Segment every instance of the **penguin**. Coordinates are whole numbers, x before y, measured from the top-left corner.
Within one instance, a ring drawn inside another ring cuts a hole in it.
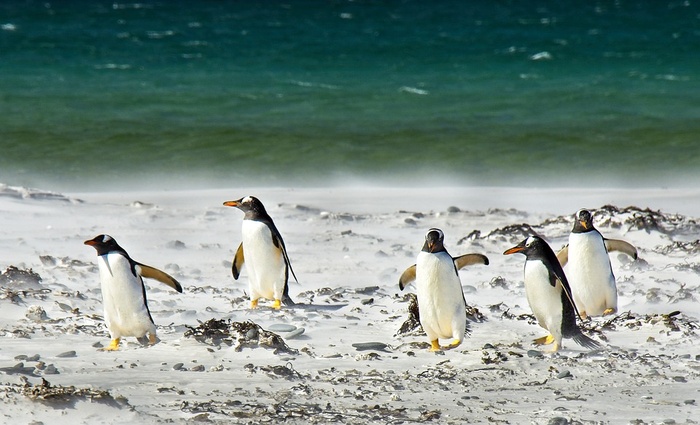
[[[144,277],[159,280],[182,294],[182,287],[178,281],[171,276],[157,269],[133,260],[114,238],[108,235],[102,234],[83,243],[95,248],[97,252],[104,311],[104,318],[111,337],[111,343],[104,351],[117,351],[122,337],[132,336],[142,340],[148,334],[148,342],[152,345],[157,342],[156,328],[147,304],[146,290],[143,281]]]
[[[249,276],[249,290],[252,309],[257,308],[259,297],[274,300],[271,308],[279,310],[282,304],[291,306],[295,304],[288,294],[289,289],[288,284],[290,270],[297,284],[298,280],[292,268],[284,242],[272,219],[268,214],[260,200],[252,196],[247,196],[238,200],[224,202],[224,206],[235,207],[244,212],[244,218],[242,224],[242,241],[238,248],[232,263],[232,272],[234,279],[238,280],[242,268],[245,262]]]
[[[431,343],[430,351],[439,351],[443,349],[451,349],[460,345],[464,338],[466,327],[466,303],[458,273],[458,269],[471,264],[489,264],[488,258],[480,254],[469,254],[454,258],[448,253],[444,246],[444,234],[442,230],[435,228],[431,228],[427,232],[422,250],[418,255],[416,264],[411,266],[403,272],[399,280],[399,286],[402,291],[412,281],[416,280],[417,299],[419,314],[419,320]],[[441,339],[453,339],[448,346],[440,346],[439,341]]]
[[[567,270],[571,285],[574,301],[578,307],[580,317],[585,318],[589,316],[608,315],[617,312],[617,288],[609,256],[609,251],[620,251],[630,255],[633,259],[637,260],[637,251],[635,247],[622,240],[605,239],[593,225],[591,212],[585,209],[581,209],[575,215],[574,225],[569,237],[569,244],[556,254],[563,268],[568,263]]]
[[[599,344],[582,333],[576,322],[576,310],[567,279],[561,266],[550,246],[541,238],[537,236],[530,236],[519,244],[505,251],[504,255],[519,253],[525,254],[526,258],[524,269],[524,279],[526,296],[531,309],[540,326],[549,331],[550,335],[535,339],[534,343],[538,345],[554,344],[552,351],[556,353],[562,346],[562,338],[571,338],[577,343],[585,348],[594,349],[600,348]]]

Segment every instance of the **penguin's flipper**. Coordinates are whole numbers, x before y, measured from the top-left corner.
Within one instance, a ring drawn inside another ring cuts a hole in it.
[[[405,287],[416,279],[416,265],[414,264],[405,270],[402,274],[399,280],[399,288],[403,291]]]
[[[489,265],[489,261],[487,257],[481,254],[467,254],[460,256],[453,258],[455,265],[458,270],[462,268],[470,265],[479,264]]]
[[[634,246],[627,242],[622,240],[610,239],[605,239],[605,245],[608,252],[613,251],[619,251],[629,255],[635,260],[638,258],[637,250]]]
[[[564,267],[568,262],[568,245],[567,243],[561,250],[556,253],[556,256],[559,261],[561,266]]]
[[[136,262],[136,266],[138,267],[138,274],[143,277],[148,278],[154,279],[167,285],[174,289],[178,292],[182,293],[183,290],[179,282],[174,278],[168,274],[162,271],[150,266],[140,263]]]
[[[234,279],[238,279],[244,263],[244,257],[243,244],[241,243],[238,248],[234,257],[232,264],[232,272]]]

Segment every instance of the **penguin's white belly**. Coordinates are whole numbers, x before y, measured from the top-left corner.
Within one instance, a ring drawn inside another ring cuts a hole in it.
[[[250,293],[252,300],[261,297],[268,299],[281,299],[285,285],[284,276],[285,265],[282,250],[274,245],[269,227],[263,223],[252,220],[243,220],[242,229],[242,238],[245,266],[248,272]]]
[[[453,261],[449,254],[443,252],[435,254],[422,252],[418,256],[416,267],[416,278],[417,298],[421,325],[431,340],[438,338],[455,338],[461,341],[464,335],[466,324],[466,317],[464,301],[460,279],[456,273]]]
[[[143,286],[141,278],[132,274],[129,262],[125,257],[117,253],[111,253],[98,257],[98,262],[101,280],[101,287],[104,309],[104,317],[112,339],[128,336],[142,337],[149,333],[155,335],[155,328],[145,302]]]
[[[609,256],[605,248],[603,239],[597,232],[570,233],[568,254],[567,275],[578,311],[584,311],[589,315],[601,315],[608,308],[617,309],[617,293],[615,280],[611,267]]]
[[[549,279],[549,273],[547,268],[540,260],[528,260],[525,264],[525,270],[524,277],[526,296],[532,311],[540,326],[548,330],[555,338],[559,335],[559,342],[561,339],[561,326],[563,313],[563,309],[561,299],[561,286],[551,286]]]

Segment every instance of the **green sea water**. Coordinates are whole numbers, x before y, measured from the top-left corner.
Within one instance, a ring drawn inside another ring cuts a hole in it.
[[[510,185],[514,184],[633,185],[694,184],[700,165],[700,8],[696,2],[531,2],[307,1],[292,2],[146,1],[135,3],[80,1],[54,3],[11,0],[0,4],[0,183],[71,188],[131,185],[172,188],[205,185],[313,185],[356,180],[400,184]]]

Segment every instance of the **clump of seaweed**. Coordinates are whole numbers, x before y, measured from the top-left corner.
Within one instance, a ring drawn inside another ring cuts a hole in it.
[[[40,275],[31,269],[21,269],[15,266],[11,265],[6,268],[6,269],[0,276],[0,285],[9,287],[26,289],[27,288],[36,289],[40,288],[42,279]]]
[[[41,377],[41,383],[34,385],[25,377],[22,377],[22,383],[5,387],[4,392],[11,393],[20,394],[27,397],[33,401],[38,401],[56,406],[72,406],[78,401],[86,401],[97,402],[120,408],[128,406],[128,401],[122,397],[115,397],[111,395],[109,391],[86,388],[78,388],[71,386],[52,385],[45,379]]]
[[[266,404],[261,402],[242,402],[237,400],[213,401],[204,402],[184,401],[180,408],[184,412],[197,414],[197,417],[207,420],[218,415],[223,415],[228,418],[253,419],[259,422],[270,422],[303,421],[307,423],[368,423],[372,422],[393,423],[413,422],[422,423],[438,420],[441,415],[441,411],[421,411],[419,417],[411,417],[405,407],[394,408],[384,405],[345,407],[336,406],[331,403],[324,405],[316,403],[301,403],[290,400],[285,400],[279,403]]]
[[[690,220],[680,214],[668,214],[646,208],[643,209],[635,206],[630,206],[621,208],[611,205],[604,205],[603,207],[591,211],[596,219],[603,225],[608,224],[612,227],[618,227],[627,226],[627,231],[634,230],[643,230],[649,233],[653,231],[657,231],[664,234],[672,234],[680,231],[685,232],[697,232],[699,226],[694,220]],[[615,220],[613,219],[623,215],[629,215],[621,220]]]
[[[417,296],[410,292],[407,296],[409,300],[408,313],[408,317],[401,326],[398,331],[396,335],[405,335],[410,333],[420,328],[421,333],[422,330],[419,319],[419,313],[417,300]]]
[[[654,314],[640,315],[628,311],[619,314],[603,322],[583,322],[582,328],[601,335],[604,330],[615,330],[619,327],[631,329],[638,329],[645,325],[652,325],[663,324],[667,329],[667,333],[672,333],[679,332],[686,336],[694,336],[700,328],[700,323],[687,317],[679,311],[675,311],[665,314]]]
[[[243,367],[249,372],[252,373],[263,372],[274,379],[279,378],[283,378],[289,380],[299,379],[303,379],[309,376],[305,376],[296,371],[291,363],[288,363],[284,365],[262,366],[256,366],[252,364],[247,364]]]
[[[519,241],[533,235],[540,236],[538,231],[536,231],[529,223],[518,224],[508,225],[504,227],[495,229],[488,233],[485,237],[487,239],[494,238],[498,238],[502,240]]]
[[[0,300],[7,299],[15,304],[19,304],[23,302],[23,298],[32,297],[38,299],[45,299],[51,290],[42,286],[41,283],[42,279],[40,275],[31,269],[21,269],[11,265],[0,275]]]
[[[688,242],[675,241],[668,245],[662,247],[658,247],[654,249],[655,252],[660,253],[665,255],[678,252],[685,254],[697,254],[700,250],[700,240],[697,240]]]
[[[298,354],[298,350],[289,347],[279,335],[273,332],[267,331],[252,321],[240,322],[232,322],[229,320],[210,319],[196,327],[187,326],[188,330],[184,333],[185,337],[192,337],[199,342],[212,345],[218,346],[223,343],[234,348],[237,352],[246,347],[255,348],[261,346],[265,348],[273,349],[275,354],[285,353],[292,354]]]
[[[416,295],[412,293],[408,293],[406,296],[409,302],[408,311],[408,317],[401,326],[395,335],[406,335],[415,332],[418,334],[423,334],[424,332],[421,326],[419,309]],[[487,319],[477,308],[467,304],[465,305],[467,326],[466,331],[467,335],[470,332],[469,327],[469,321],[476,322],[483,322]]]

